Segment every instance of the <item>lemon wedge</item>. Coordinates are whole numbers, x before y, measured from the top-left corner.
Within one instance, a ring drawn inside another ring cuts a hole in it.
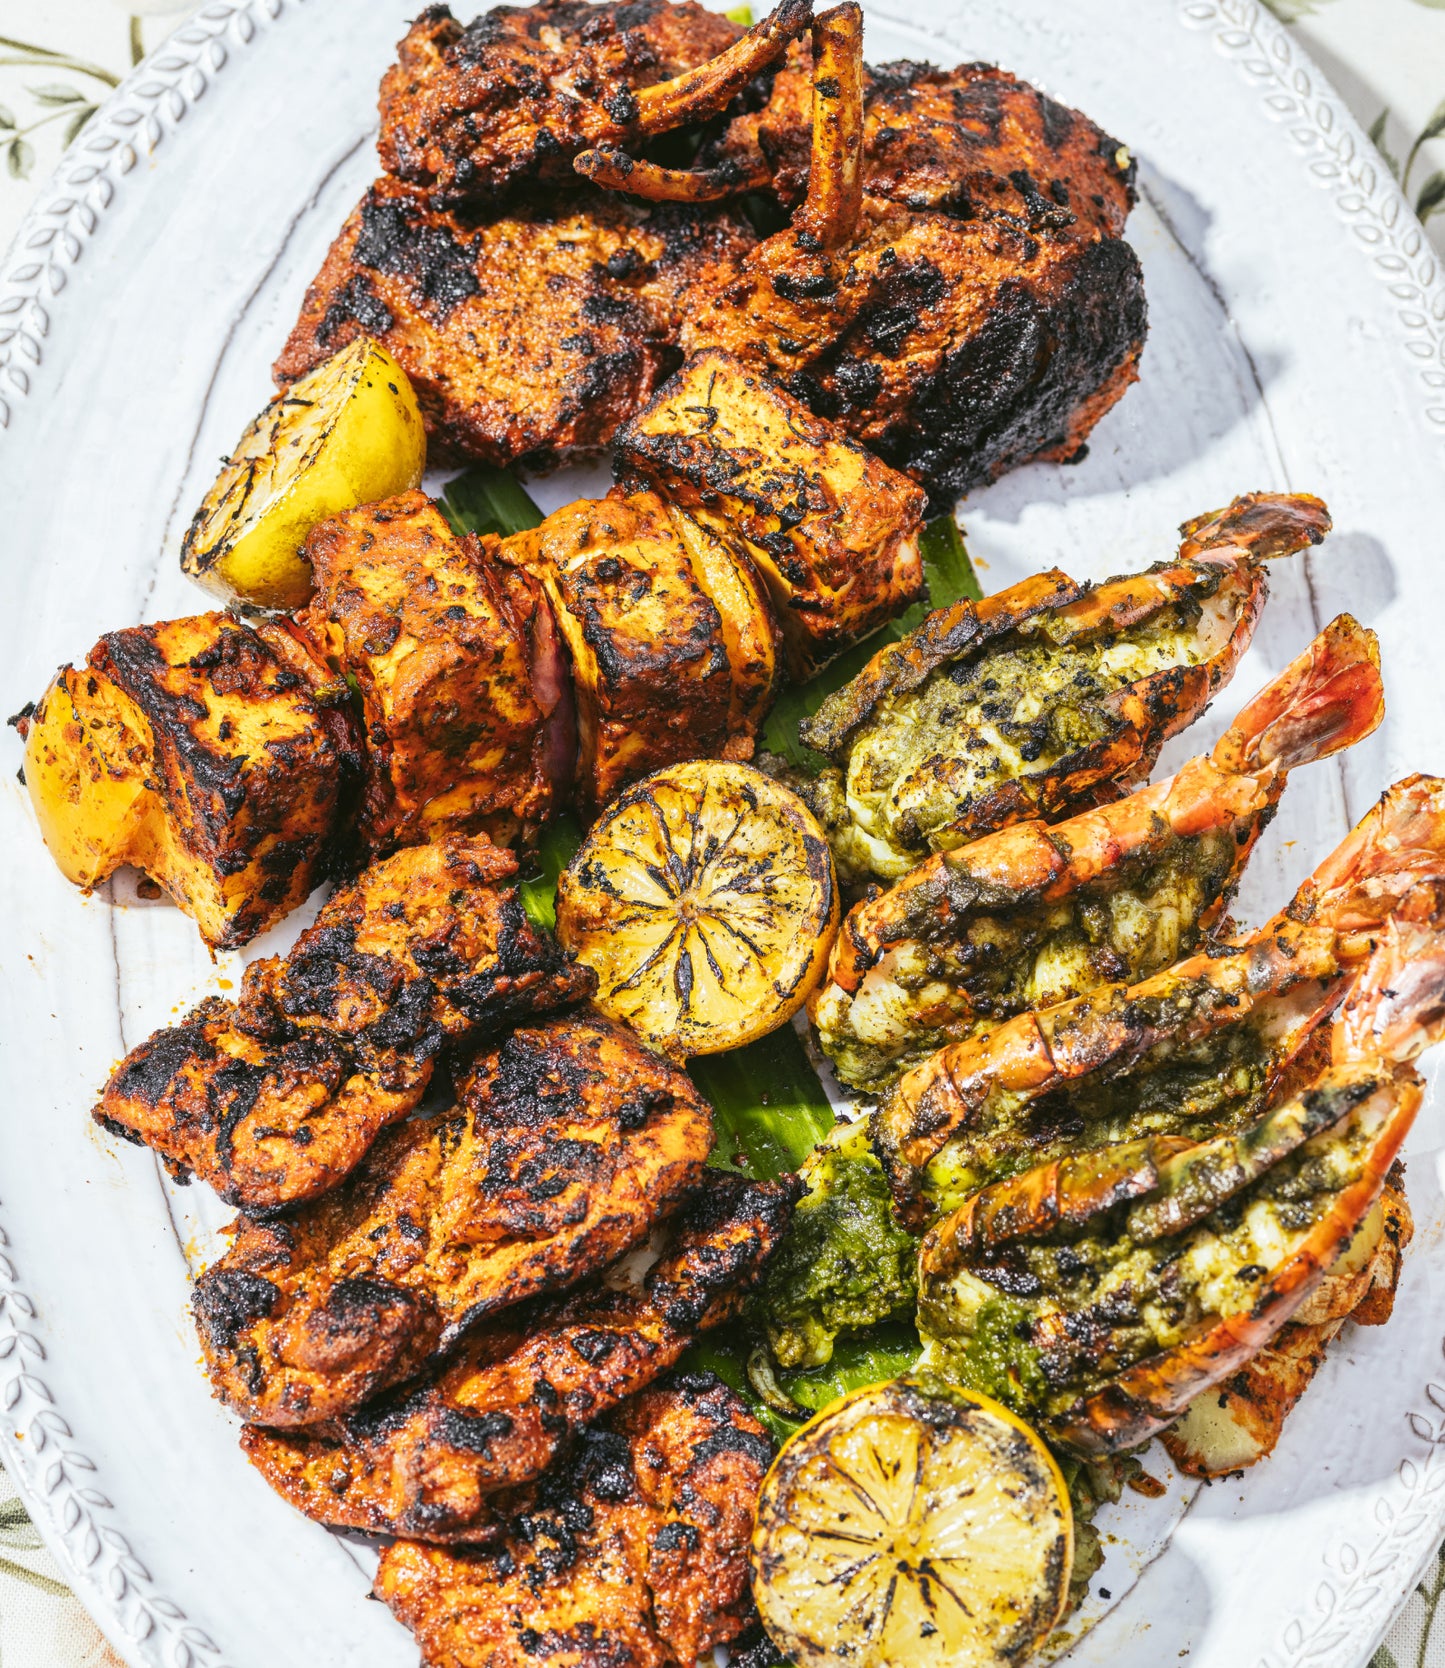
[[[838,896],[827,839],[804,803],[792,792],[748,765],[701,759],[664,769],[625,790],[600,817],[558,884],[557,930],[564,947],[598,974],[597,1005],[674,1060],[738,1047],[780,1027],[796,1012],[821,977],[838,921]]]
[[[345,510],[415,488],[421,482],[426,456],[425,432],[414,391],[396,361],[375,342],[363,337],[275,397],[252,423],[195,515],[182,544],[182,570],[217,595],[267,608],[293,609],[305,605],[312,588],[311,570],[300,551],[311,528]]]
[[[133,702],[107,678],[87,668],[62,667],[26,724],[24,777],[45,843],[65,877],[88,892],[131,858],[155,801],[147,785],[152,749],[151,728]]]
[[[981,1395],[933,1398],[905,1379],[860,1390],[832,1405],[788,1440],[762,1487],[753,1544],[753,1588],[762,1620],[775,1646],[800,1668],[1001,1668],[1022,1663],[1056,1625],[1065,1606],[1072,1563],[1072,1515],[1063,1478],[1041,1439],[1009,1411]]]

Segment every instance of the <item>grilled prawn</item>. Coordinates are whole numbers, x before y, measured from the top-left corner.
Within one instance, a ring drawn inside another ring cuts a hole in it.
[[[1287,1081],[1359,973],[1379,929],[1414,896],[1445,889],[1445,780],[1416,776],[1396,785],[1304,885],[1286,910],[1225,952],[1201,953],[1139,984],[1120,984],[1034,1012],[1022,1013],[988,1034],[943,1049],[903,1078],[873,1119],[873,1138],[901,1214],[913,1223],[953,1208],[977,1188],[1030,1165],[1145,1136],[1182,1136],[1196,1140],[1245,1128]]]
[[[1331,525],[1324,504],[1311,496],[1254,494],[1185,524],[1178,559],[1092,588],[1050,569],[977,603],[965,600],[934,612],[908,637],[879,651],[861,673],[801,725],[802,739],[833,762],[810,787],[812,805],[828,830],[844,884],[898,878],[931,854],[1028,818],[1054,821],[1147,774],[1165,741],[1191,723],[1232,675],[1250,641],[1268,592],[1262,561],[1319,544]]]
[[[1223,915],[1254,844],[1274,813],[1290,769],[1352,745],[1376,729],[1384,710],[1375,636],[1344,614],[1244,709],[1210,754],[1194,758],[1173,778],[1055,825],[1026,821],[928,859],[889,891],[852,909],[834,945],[828,979],[810,1002],[810,1013],[840,1079],[860,1089],[880,1091],[936,1050],[1029,1009],[1048,1006],[1113,981],[1143,979],[1194,950]]]
[[[1113,1453],[1139,1445],[1176,1418],[1192,1400],[1255,1357],[1319,1286],[1377,1203],[1424,1093],[1410,1062],[1445,1033],[1445,891],[1437,881],[1417,885],[1386,924],[1332,1027],[1330,1062],[1301,1090],[1278,1101],[1242,1129],[1199,1142],[1154,1135],[1055,1160],[985,1188],[932,1230],[920,1250],[920,1318],[930,1370],[985,1388],[1039,1420],[1052,1439],[1083,1454]]]

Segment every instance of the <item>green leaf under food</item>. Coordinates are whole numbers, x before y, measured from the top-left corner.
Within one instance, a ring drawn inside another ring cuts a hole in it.
[[[458,536],[470,533],[481,535],[494,534],[505,537],[539,525],[544,518],[541,511],[526,491],[508,471],[484,464],[477,464],[446,484],[438,505]]]
[[[807,683],[784,690],[769,713],[763,729],[763,747],[787,761],[795,768],[816,776],[828,762],[798,739],[800,721],[814,714],[827,696],[844,686],[864,668],[875,652],[887,643],[897,641],[919,626],[930,610],[951,605],[964,597],[978,602],[983,595],[967,553],[962,535],[953,514],[944,514],[927,523],[919,539],[928,596],[837,659]]]
[[[520,891],[525,914],[534,926],[553,931],[556,925],[556,889],[561,872],[571,861],[582,843],[583,833],[572,813],[564,813],[542,831],[537,846],[534,871],[521,882]]]
[[[723,15],[730,21],[744,28],[750,28],[754,20],[751,5],[741,5],[725,11]]]
[[[694,1059],[687,1068],[695,1084],[714,1107],[716,1136],[710,1164],[768,1181],[795,1171],[835,1122],[833,1112],[800,1038],[790,1024],[784,1027],[739,1049]]]
[[[744,1324],[737,1323],[702,1336],[686,1354],[680,1365],[685,1370],[712,1370],[742,1396],[754,1413],[780,1444],[785,1441],[808,1420],[848,1393],[872,1384],[889,1381],[913,1369],[922,1351],[916,1330],[909,1323],[889,1322],[839,1340],[828,1367],[804,1372],[775,1372],[776,1386],[801,1409],[796,1417],[783,1414],[761,1398],[748,1375],[748,1360],[756,1346]]]

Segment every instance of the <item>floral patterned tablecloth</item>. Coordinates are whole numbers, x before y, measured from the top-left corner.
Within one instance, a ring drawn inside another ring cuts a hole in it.
[[[188,13],[203,9],[204,0],[0,0],[0,245],[10,240],[36,189],[94,110],[133,65]],[[1445,0],[1267,0],[1272,10],[1298,33],[1374,140],[1445,256]],[[61,1579],[8,1481],[0,1471],[0,1668],[120,1668],[120,1663]],[[1445,1557],[1436,1560],[1403,1610],[1370,1668],[1445,1668]]]

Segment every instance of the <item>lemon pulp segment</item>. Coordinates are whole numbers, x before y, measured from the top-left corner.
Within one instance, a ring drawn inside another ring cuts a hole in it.
[[[1044,1443],[1014,1415],[985,1397],[938,1399],[901,1380],[855,1392],[812,1420],[786,1444],[762,1488],[753,1549],[755,1599],[773,1643],[802,1668],[987,1668],[1022,1662],[1057,1624],[1066,1600],[1072,1561],[1072,1517],[1063,1480]]]
[[[677,1060],[740,1046],[788,1021],[821,976],[838,918],[837,892],[826,838],[798,796],[747,765],[702,759],[662,770],[626,790],[600,818],[558,885],[557,928],[563,945],[599,975],[597,1004]]]

